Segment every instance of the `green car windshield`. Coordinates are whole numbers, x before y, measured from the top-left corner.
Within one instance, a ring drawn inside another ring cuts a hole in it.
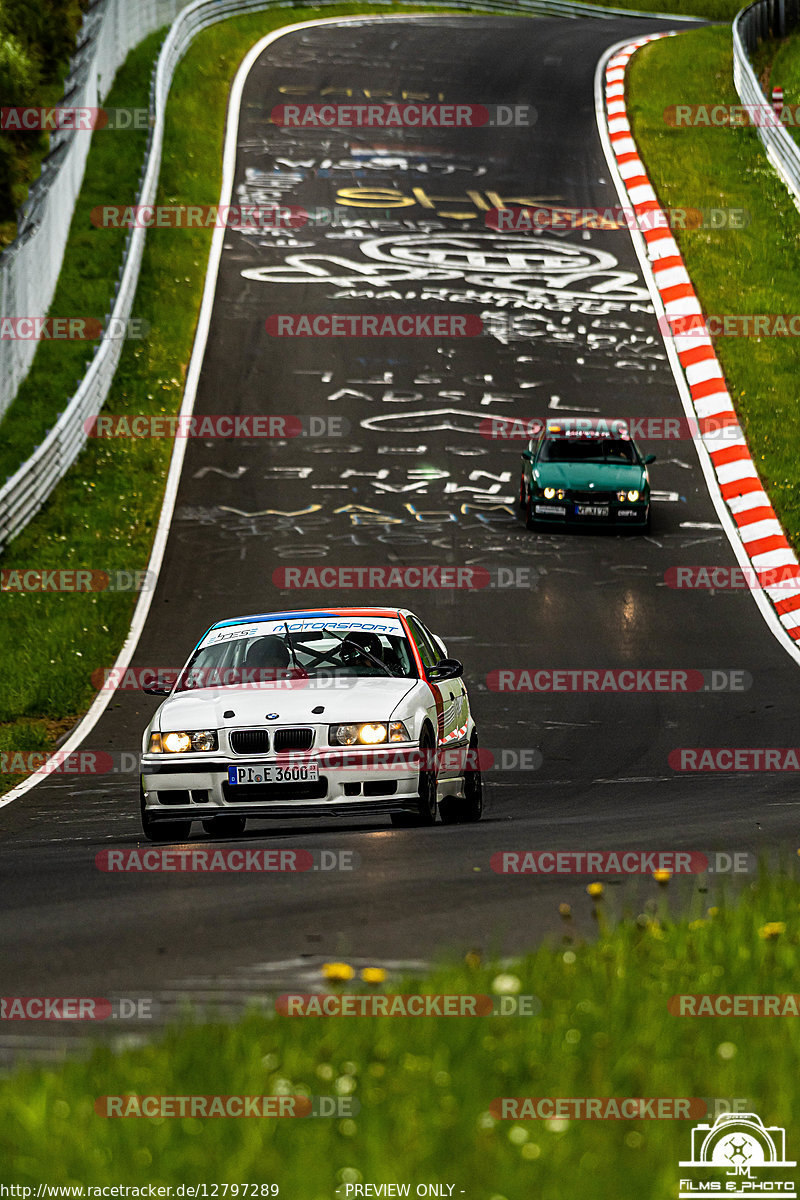
[[[546,439],[543,444],[539,456],[539,461],[557,463],[585,463],[589,462],[634,464],[639,461],[633,444],[630,440],[608,437],[586,438],[575,438],[558,437]]]

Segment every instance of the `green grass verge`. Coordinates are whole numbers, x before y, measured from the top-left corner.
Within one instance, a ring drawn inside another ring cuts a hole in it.
[[[739,104],[732,80],[732,48],[729,28],[710,27],[653,43],[635,55],[628,77],[628,99],[634,136],[663,207],[738,208],[751,214],[745,229],[699,229],[674,232],[705,313],[714,314],[800,313],[800,275],[797,271],[800,218],[784,186],[768,162],[754,128],[673,128],[664,123],[664,109],[673,104]],[[719,338],[714,344],[754,460],[779,518],[796,549],[800,548],[800,463],[796,452],[800,437],[800,408],[797,395],[798,344],[795,338]]]
[[[739,0],[644,0],[640,3],[635,0],[608,0],[604,6],[601,0],[581,0],[584,2],[601,6],[626,9],[637,11],[699,17],[713,21],[731,21],[745,4]]]
[[[800,885],[786,874],[762,875],[733,902],[705,911],[705,897],[696,887],[684,916],[672,922],[666,898],[676,881],[661,890],[653,881],[644,912],[606,931],[590,944],[573,943],[565,919],[563,944],[542,947],[511,967],[452,962],[396,990],[414,993],[497,994],[511,986],[542,1001],[539,1014],[528,1017],[248,1017],[237,1024],[174,1025],[161,1041],[114,1055],[108,1048],[57,1069],[26,1069],[0,1082],[0,1148],[8,1184],[277,1183],[283,1198],[327,1200],[346,1182],[412,1183],[452,1183],[472,1200],[533,1196],[541,1200],[587,1195],[604,1200],[673,1200],[690,1143],[691,1120],[493,1120],[488,1109],[496,1097],[610,1097],[737,1098],[768,1123],[793,1128],[800,1095],[800,1021],[789,1017],[679,1017],[668,1013],[669,997],[684,994],[782,994],[795,992],[800,925]],[[95,1098],[126,1093],[176,1095],[302,1094],[354,1097],[361,1107],[355,1118],[290,1120],[166,1118],[108,1119],[94,1113]],[[768,939],[764,925],[781,922]]]

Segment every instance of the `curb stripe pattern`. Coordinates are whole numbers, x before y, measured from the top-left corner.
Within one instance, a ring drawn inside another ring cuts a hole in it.
[[[694,333],[673,338],[696,414],[700,434],[712,462],[722,495],[735,522],[754,571],[789,636],[800,643],[800,563],[791,548],[762,485],[737,419],[711,339]],[[625,76],[629,61],[641,46],[672,34],[654,34],[630,42],[608,60],[605,73],[606,121],[616,163],[647,248],[651,269],[668,318],[703,312],[679,250],[656,196],[630,131],[625,101]],[[781,567],[781,587],[769,587],[769,573]],[[655,222],[652,214],[662,214]]]

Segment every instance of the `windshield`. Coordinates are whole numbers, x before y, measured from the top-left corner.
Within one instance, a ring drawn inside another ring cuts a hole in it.
[[[544,440],[539,457],[539,461],[576,463],[589,462],[600,463],[635,464],[638,460],[634,446],[631,440],[609,437],[575,438],[564,438],[558,437]]]
[[[280,680],[391,676],[414,678],[417,672],[407,639],[401,635],[360,630],[341,633],[328,630],[315,630],[290,633],[259,633],[257,628],[248,630],[253,636],[243,636],[199,647],[183,670],[176,686],[178,692],[208,687],[255,686]]]

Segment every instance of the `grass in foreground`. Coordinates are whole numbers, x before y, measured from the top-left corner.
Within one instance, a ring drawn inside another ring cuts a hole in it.
[[[739,104],[732,80],[732,48],[729,28],[705,28],[648,45],[633,59],[628,80],[628,98],[634,136],[663,207],[746,210],[750,223],[742,229],[675,231],[686,265],[706,314],[800,313],[800,216],[768,161],[754,128],[670,128],[664,121],[663,111],[672,104]],[[719,338],[714,344],[754,460],[777,513],[795,549],[800,548],[800,465],[796,451],[800,438],[800,406],[796,392],[800,353],[797,338]]]
[[[691,1120],[495,1121],[488,1110],[495,1097],[653,1097],[738,1099],[766,1123],[792,1127],[800,1096],[800,1022],[795,1018],[677,1017],[667,1012],[668,999],[676,994],[785,994],[794,991],[800,928],[800,884],[787,874],[762,875],[731,904],[705,910],[705,897],[696,887],[682,917],[671,921],[666,898],[677,881],[660,888],[652,880],[645,912],[607,931],[591,944],[572,942],[566,918],[562,946],[544,946],[512,966],[490,967],[469,958],[398,987],[399,992],[533,994],[542,1002],[535,1017],[248,1017],[236,1025],[173,1026],[161,1042],[114,1055],[107,1048],[56,1070],[26,1069],[0,1083],[0,1150],[9,1184],[86,1184],[273,1183],[294,1200],[323,1200],[348,1183],[421,1183],[453,1183],[473,1200],[535,1196],[541,1200],[587,1195],[603,1200],[669,1200],[677,1194],[680,1160],[689,1156]],[[361,1111],[338,1119],[107,1119],[94,1113],[95,1098],[126,1093],[172,1095],[306,1094],[356,1098]]]

